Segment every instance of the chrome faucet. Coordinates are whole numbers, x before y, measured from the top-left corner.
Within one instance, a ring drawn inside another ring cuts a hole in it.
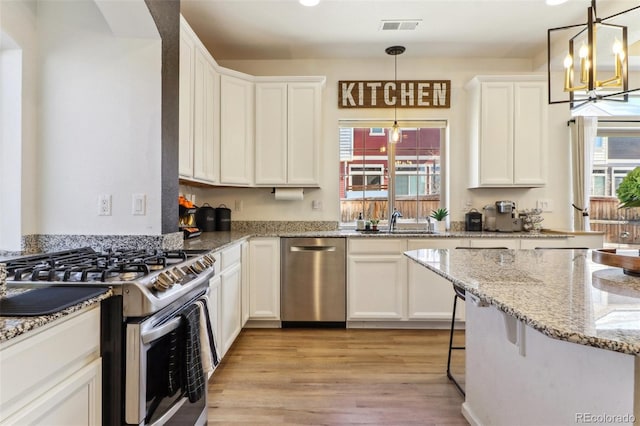
[[[427,225],[427,231],[429,232],[433,232],[434,230],[434,225],[432,222],[432,218],[429,216],[426,217]]]
[[[391,216],[390,224],[389,228],[389,232],[393,231],[395,228],[398,216],[399,217],[403,217],[403,214],[402,216],[401,212],[394,208],[393,212]]]

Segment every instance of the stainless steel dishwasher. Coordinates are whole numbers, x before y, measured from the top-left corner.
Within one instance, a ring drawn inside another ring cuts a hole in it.
[[[315,326],[320,327],[345,327],[346,321],[346,242],[345,238],[281,238],[281,319],[283,327]]]

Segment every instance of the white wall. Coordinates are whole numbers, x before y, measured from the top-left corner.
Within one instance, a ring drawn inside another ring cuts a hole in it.
[[[37,31],[40,52],[39,59],[40,80],[38,142],[39,219],[38,234],[137,234],[156,235],[161,233],[160,193],[161,189],[161,38],[148,39],[115,37],[94,2],[90,0],[76,0],[63,2],[39,1],[37,12]],[[133,193],[144,193],[147,197],[147,213],[144,217],[131,215]],[[112,216],[98,216],[97,200],[99,194],[110,194],[112,198]]]
[[[569,176],[569,136],[567,124],[570,114],[568,106],[550,106],[549,113],[548,183],[544,189],[466,189],[468,179],[466,93],[463,87],[474,75],[526,73],[532,70],[531,61],[524,60],[411,58],[400,56],[398,60],[398,79],[450,79],[452,83],[451,108],[446,110],[419,109],[398,111],[398,119],[447,119],[450,125],[449,168],[451,220],[460,221],[464,219],[464,204],[468,199],[479,211],[486,204],[503,199],[516,201],[518,208],[534,208],[536,199],[551,199],[554,205],[553,213],[545,213],[545,227],[566,228],[570,225]],[[233,220],[339,220],[338,123],[340,119],[388,119],[391,125],[392,110],[342,110],[337,107],[337,89],[339,80],[375,80],[394,77],[393,61],[382,51],[380,59],[362,60],[229,61],[219,61],[222,66],[254,75],[323,75],[328,78],[323,94],[322,177],[321,189],[305,190],[305,201],[288,202],[274,201],[269,189],[223,188],[217,189],[200,189],[182,186],[181,193],[194,193],[197,205],[207,202],[214,206],[223,203],[233,210]],[[321,200],[323,207],[321,211],[312,210],[312,200]],[[242,211],[235,210],[236,201],[241,202]]]
[[[36,137],[37,119],[36,104],[37,80],[37,39],[34,30],[36,25],[35,2],[28,1],[0,2],[0,111],[0,125],[2,129],[0,140],[0,185],[2,192],[0,199],[0,249],[13,250],[20,250],[20,237],[24,234],[34,233],[37,226],[37,186]]]

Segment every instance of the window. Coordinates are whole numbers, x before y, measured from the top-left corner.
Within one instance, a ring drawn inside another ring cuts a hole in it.
[[[341,226],[346,227],[355,225],[355,221],[361,212],[365,219],[379,218],[385,226],[391,205],[396,208],[403,214],[401,222],[415,223],[424,222],[431,211],[440,207],[442,182],[441,149],[445,144],[446,123],[442,121],[409,123],[401,128],[401,141],[396,144],[390,143],[390,127],[377,127],[364,122],[349,122],[345,121],[340,123],[340,186]]]
[[[640,244],[640,208],[624,209],[618,209],[619,202],[616,195],[617,188],[624,177],[632,170],[640,165],[640,120],[615,120],[601,119],[598,124],[598,132],[594,142],[592,172],[592,182],[590,202],[590,221],[592,230],[605,232],[605,243],[616,245]],[[636,97],[636,101],[640,106],[640,98]]]

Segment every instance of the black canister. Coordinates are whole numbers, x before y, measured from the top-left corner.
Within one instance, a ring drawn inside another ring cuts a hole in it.
[[[468,213],[465,214],[465,231],[475,231],[479,232],[482,231],[482,214],[475,209],[471,209]]]
[[[219,207],[215,208],[215,231],[231,231],[231,210],[222,203]]]
[[[204,232],[211,232],[216,230],[216,210],[207,203],[204,204],[204,205],[197,209],[195,214],[196,226]]]

